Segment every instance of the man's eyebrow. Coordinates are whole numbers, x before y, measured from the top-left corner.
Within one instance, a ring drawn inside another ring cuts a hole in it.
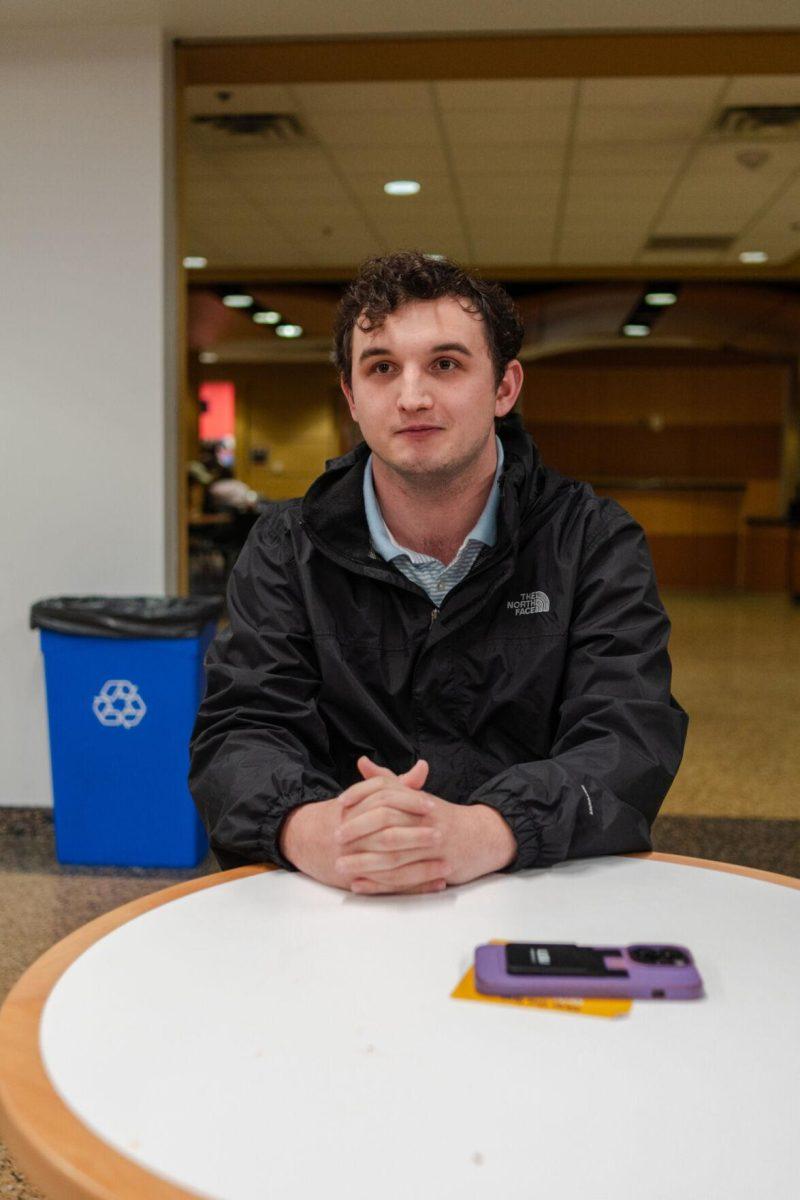
[[[436,345],[430,348],[432,353],[439,353],[449,351],[455,351],[471,357],[472,353],[465,345],[459,342],[450,342]],[[371,347],[362,351],[359,357],[360,362],[371,357],[391,356],[391,351],[387,348],[375,347]]]

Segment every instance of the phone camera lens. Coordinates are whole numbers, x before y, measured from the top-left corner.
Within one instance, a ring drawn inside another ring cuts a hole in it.
[[[676,947],[668,947],[637,946],[630,949],[630,956],[634,961],[646,965],[662,965],[666,966],[685,965],[688,961],[684,953]]]

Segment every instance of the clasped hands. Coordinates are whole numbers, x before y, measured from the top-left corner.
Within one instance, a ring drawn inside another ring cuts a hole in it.
[[[516,855],[516,840],[505,820],[490,806],[454,804],[423,790],[429,771],[427,762],[419,759],[409,771],[398,775],[363,756],[356,762],[363,779],[332,799],[305,805],[291,813],[284,824],[280,839],[282,852],[298,869],[324,883],[362,894],[417,894],[439,891],[449,885],[465,882],[506,866]]]

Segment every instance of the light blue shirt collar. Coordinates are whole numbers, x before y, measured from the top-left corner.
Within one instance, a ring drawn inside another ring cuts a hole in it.
[[[388,562],[405,554],[413,563],[430,562],[430,557],[399,545],[391,534],[383,518],[375,493],[372,469],[372,454],[366,460],[363,484],[363,498],[371,542],[376,552]],[[492,547],[495,543],[497,534],[497,511],[499,503],[499,480],[504,461],[504,450],[500,440],[496,435],[497,463],[494,481],[482,513],[462,544],[462,548],[473,540]]]

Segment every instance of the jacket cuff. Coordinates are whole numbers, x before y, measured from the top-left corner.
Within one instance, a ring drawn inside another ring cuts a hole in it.
[[[289,815],[298,808],[306,804],[331,798],[328,793],[318,793],[304,793],[302,797],[287,803],[286,807],[274,812],[269,812],[262,822],[259,831],[259,838],[266,859],[289,871],[298,871],[297,867],[288,860],[281,852],[279,848],[279,840],[283,824]]]
[[[482,794],[469,801],[475,804],[484,804],[496,810],[504,819],[509,826],[517,842],[517,853],[514,859],[498,873],[511,873],[536,866],[540,855],[540,831],[530,805],[510,801],[508,796]]]

